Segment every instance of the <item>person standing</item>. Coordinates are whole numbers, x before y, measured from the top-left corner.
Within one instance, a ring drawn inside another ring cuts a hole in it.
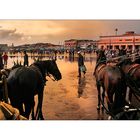
[[[126,54],[126,49],[122,48],[121,48],[119,52],[119,56],[125,56]]]
[[[8,67],[7,66],[8,56],[6,52],[5,52],[3,56],[4,64],[4,66]]]
[[[29,62],[28,61],[28,53],[27,55],[26,51],[24,51],[24,66],[28,66]]]
[[[3,69],[3,60],[1,52],[0,55],[0,69]]]
[[[79,73],[78,77],[81,77],[81,67],[85,67],[84,64],[84,59],[80,51],[76,52],[78,53],[78,73]],[[86,69],[82,71],[84,74],[85,76],[86,70]]]
[[[93,74],[94,76],[95,74],[95,72],[98,66],[102,63],[102,64],[106,64],[107,59],[105,53],[105,51],[103,50],[98,50],[97,53],[97,57],[95,67]]]

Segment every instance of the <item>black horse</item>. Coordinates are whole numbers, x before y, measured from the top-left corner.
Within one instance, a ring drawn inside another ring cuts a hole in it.
[[[7,80],[8,88],[8,92],[11,104],[12,104],[12,106],[19,109],[21,115],[22,115],[29,119],[29,116],[32,110],[32,119],[44,119],[42,113],[42,109],[43,93],[44,87],[46,80],[46,74],[47,76],[52,75],[54,78],[54,80],[60,80],[62,77],[60,72],[55,61],[56,60],[47,60],[45,61],[38,61],[27,67],[21,66],[13,66],[16,67],[12,69],[10,73]],[[37,93],[38,97],[38,104],[36,114],[34,117],[34,107],[35,103],[34,101],[34,97]],[[23,107],[24,104],[24,109]]]

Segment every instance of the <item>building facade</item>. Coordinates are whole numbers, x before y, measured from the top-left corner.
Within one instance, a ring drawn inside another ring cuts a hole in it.
[[[65,40],[64,43],[65,48],[71,49],[71,48],[75,49],[78,48],[85,49],[89,46],[94,46],[96,42],[92,40],[83,40],[75,39],[71,39],[69,40]]]
[[[100,36],[100,38],[98,42],[97,43],[98,48],[101,49],[99,48],[108,49],[119,49],[117,48],[121,49],[122,48],[134,51],[134,50],[139,49],[140,49],[140,34],[136,34],[136,33],[132,31],[130,31],[126,32],[127,33],[121,35],[107,36]]]
[[[64,43],[65,48],[71,49],[72,48],[76,48],[77,46],[77,40],[75,39],[71,39],[69,40],[65,40]]]

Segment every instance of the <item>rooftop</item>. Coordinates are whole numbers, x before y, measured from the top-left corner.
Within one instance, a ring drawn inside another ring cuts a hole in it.
[[[140,34],[137,34],[133,31],[128,31],[124,34],[120,35],[116,35],[104,36],[100,36],[100,38],[107,37],[118,37],[131,36],[140,36]]]

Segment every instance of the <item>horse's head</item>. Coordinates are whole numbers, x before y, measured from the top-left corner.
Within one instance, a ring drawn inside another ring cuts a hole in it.
[[[132,62],[130,58],[123,58],[125,59],[121,59],[117,64],[117,66],[123,67],[124,66],[133,64],[132,63]]]
[[[104,51],[102,50],[100,50],[97,54],[97,63],[105,63],[106,61],[106,56]]]
[[[47,69],[47,73],[52,75],[55,79],[55,80],[59,80],[62,79],[62,76],[59,70],[55,60],[47,60],[43,62],[46,63]]]
[[[57,65],[55,60],[46,60],[42,61],[37,61],[32,64],[33,65],[37,66],[40,70],[43,76],[45,76],[47,73],[48,76],[52,75],[53,76],[55,80],[59,80],[63,78],[62,77]]]

